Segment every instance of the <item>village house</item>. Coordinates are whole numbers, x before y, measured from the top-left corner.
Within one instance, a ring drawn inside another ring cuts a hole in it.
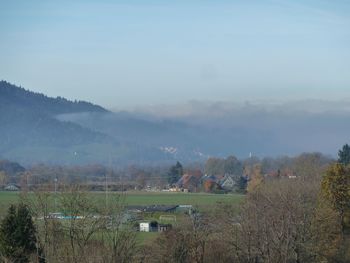
[[[234,180],[232,175],[225,174],[225,175],[219,182],[220,185],[222,189],[227,190],[233,190],[236,185],[236,184],[235,180]]]

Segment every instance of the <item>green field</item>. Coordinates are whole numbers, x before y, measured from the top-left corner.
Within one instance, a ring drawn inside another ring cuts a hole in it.
[[[159,232],[137,232],[136,234],[136,238],[137,242],[139,245],[143,245],[148,243],[154,240],[159,236]]]
[[[213,209],[218,202],[234,203],[237,204],[243,199],[243,195],[235,194],[218,194],[196,193],[182,193],[160,192],[129,191],[131,192],[126,192],[120,193],[124,198],[125,205],[192,205],[204,210],[209,209]],[[0,219],[4,216],[8,207],[12,203],[17,203],[20,199],[20,192],[12,192],[0,191]],[[137,232],[137,244],[143,245],[158,237],[159,233],[153,232],[149,233],[143,232]],[[90,192],[98,202],[104,202],[106,196],[104,192]],[[154,220],[159,220],[159,215],[165,213],[153,213],[146,215],[145,220],[149,221]],[[118,193],[112,192],[107,195],[112,199],[112,196]],[[183,214],[176,215],[178,221]]]
[[[243,196],[238,194],[218,194],[196,193],[182,193],[160,192],[152,192],[134,191],[129,192],[125,192],[123,193],[125,205],[193,205],[203,209],[209,209],[214,207],[217,202],[239,203]],[[19,200],[20,192],[10,192],[0,191],[0,215],[4,213],[10,203],[15,203]],[[97,199],[102,201],[105,197],[105,193],[99,192],[91,192]],[[110,197],[116,193],[109,193]]]
[[[238,202],[242,199],[242,195],[234,194],[221,194],[193,193],[182,193],[160,192],[138,192],[126,192],[125,202],[129,205],[178,205],[182,204],[183,205],[187,204],[201,207],[206,206],[212,206],[219,202]]]

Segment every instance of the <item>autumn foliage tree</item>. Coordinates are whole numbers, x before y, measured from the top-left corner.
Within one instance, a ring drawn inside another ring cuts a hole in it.
[[[322,181],[322,187],[321,191],[322,195],[326,202],[329,202],[331,206],[339,216],[341,227],[341,238],[337,253],[338,258],[336,262],[349,262],[350,258],[350,166],[348,162],[350,154],[350,150],[348,145],[344,145],[342,149],[339,152],[339,157],[338,162],[330,166],[327,171]]]
[[[264,178],[262,174],[261,167],[261,165],[257,164],[253,166],[253,167],[249,173],[250,175],[250,179],[247,186],[247,190],[248,192],[252,192],[256,190],[260,185],[264,183]]]
[[[326,174],[323,179],[322,184],[322,192],[326,198],[330,201],[335,209],[339,212],[342,222],[344,229],[349,226],[350,201],[350,167],[339,163],[337,163],[329,167]]]
[[[5,185],[7,182],[7,175],[4,171],[0,171],[0,187]]]

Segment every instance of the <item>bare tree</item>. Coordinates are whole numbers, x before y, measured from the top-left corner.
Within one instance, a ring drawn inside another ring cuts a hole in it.
[[[211,262],[205,259],[210,252],[206,250],[212,233],[208,220],[209,218],[203,214],[195,213],[189,217],[182,220],[181,224],[177,225],[170,231],[162,233],[156,241],[145,247],[143,252],[147,255],[142,258],[141,262],[155,262],[184,263],[198,263]]]
[[[59,195],[59,210],[63,213],[63,217],[65,221],[63,225],[63,230],[69,241],[69,249],[66,250],[70,255],[72,262],[89,262],[89,259],[85,256],[90,242],[95,235],[104,228],[106,221],[105,217],[103,216],[103,211],[94,198],[86,192],[81,190],[80,186],[73,186]]]
[[[53,192],[36,191],[32,194],[25,194],[22,198],[29,206],[33,213],[38,230],[38,241],[42,258],[49,262],[130,262],[135,253],[136,247],[135,234],[130,228],[125,220],[125,212],[123,203],[123,199],[120,195],[115,194],[110,198],[107,206],[101,200],[77,185],[66,187],[56,196]]]
[[[131,262],[134,257],[136,253],[137,248],[136,239],[136,235],[131,225],[128,221],[130,214],[127,213],[125,209],[124,202],[125,196],[117,194],[111,194],[105,213],[106,223],[103,229],[102,235],[105,242],[106,246],[105,262],[109,262],[111,263],[118,262],[122,263],[127,262]]]
[[[313,180],[306,182],[304,177],[297,179],[282,179],[270,181],[266,183],[248,195],[238,214],[228,210],[223,210],[221,216],[224,219],[220,221],[223,237],[227,242],[227,250],[231,252],[232,261],[243,262],[267,262],[271,263],[288,262],[318,262],[326,258],[322,253],[328,250],[321,250],[327,243],[329,247],[328,254],[332,256],[332,250],[336,245],[336,238],[339,231],[339,223],[336,216],[330,211],[320,205],[323,204],[319,199],[319,194],[320,184]],[[318,239],[322,237],[322,242]]]

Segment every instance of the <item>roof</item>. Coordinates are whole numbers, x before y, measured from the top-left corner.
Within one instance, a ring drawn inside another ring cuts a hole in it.
[[[176,184],[177,186],[186,188],[190,188],[191,186],[195,186],[199,184],[202,177],[203,176],[201,172],[199,171],[195,171],[192,173],[187,173],[182,176],[178,181]]]
[[[128,210],[132,210],[138,212],[166,212],[173,211],[179,206],[177,205],[170,206],[164,205],[151,205],[147,206],[127,206],[126,209]]]
[[[4,189],[10,191],[18,191],[20,188],[17,186],[13,184],[11,184],[7,185]]]
[[[203,182],[206,181],[216,182],[217,180],[217,178],[213,175],[208,176],[210,175],[208,175],[206,175],[201,178],[201,179]]]

